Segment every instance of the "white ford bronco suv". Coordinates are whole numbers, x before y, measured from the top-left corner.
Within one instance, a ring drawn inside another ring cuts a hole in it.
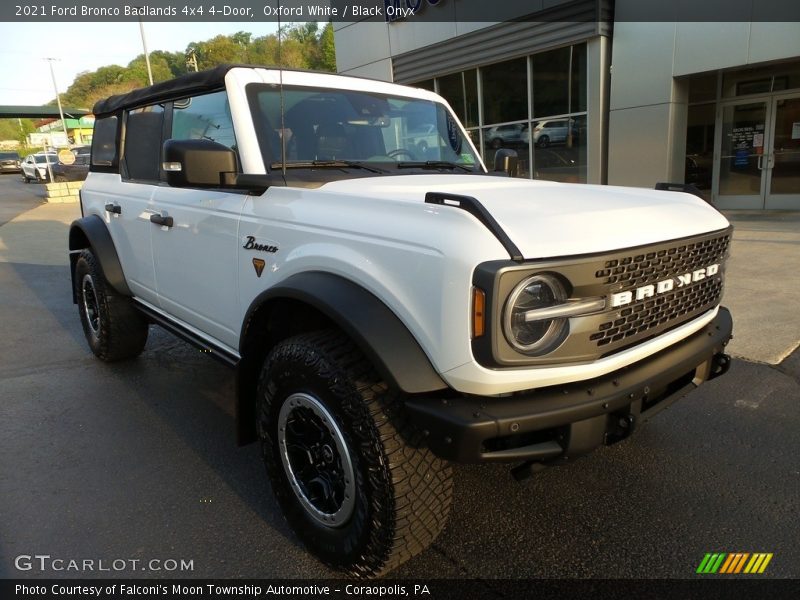
[[[515,179],[513,152],[501,149],[490,173],[447,103],[433,92],[353,77],[243,66],[222,66],[97,102],[90,172],[81,195],[82,217],[71,225],[69,243],[74,297],[90,349],[105,362],[135,357],[144,349],[150,323],[160,325],[236,368],[236,425],[239,444],[259,440],[272,488],[291,527],[311,552],[332,567],[358,577],[380,576],[426,548],[446,525],[452,497],[451,462],[509,461],[519,477],[626,437],[644,419],[699,384],[727,371],[732,320],[720,302],[732,228],[712,206],[686,193]]]

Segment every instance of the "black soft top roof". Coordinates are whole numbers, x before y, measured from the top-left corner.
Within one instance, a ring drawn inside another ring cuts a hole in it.
[[[342,77],[352,77],[354,76],[331,73],[327,73],[306,69],[247,64],[222,64],[212,69],[189,73],[173,79],[142,88],[123,94],[111,96],[95,103],[92,112],[96,117],[103,117],[123,109],[134,108],[157,102],[162,102],[172,100],[190,95],[217,90],[224,87],[224,80],[228,71],[236,67],[251,68],[260,68],[308,73],[320,73]],[[372,79],[358,76],[354,79]],[[374,80],[385,84],[384,80]]]
[[[222,88],[224,84],[224,78],[228,71],[235,67],[251,67],[255,65],[224,64],[209,70],[189,73],[171,80],[158,83],[123,94],[111,96],[94,104],[93,112],[95,116],[100,117],[113,113],[126,108],[132,108],[161,101],[166,101],[190,94],[195,94]]]

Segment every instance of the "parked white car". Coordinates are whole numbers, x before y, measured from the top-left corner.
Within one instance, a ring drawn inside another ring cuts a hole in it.
[[[514,151],[498,149],[493,173],[488,172],[464,129],[441,97],[429,91],[351,77],[250,67],[219,67],[97,102],[90,173],[82,189],[82,217],[71,225],[69,240],[73,295],[90,349],[103,361],[131,359],[144,350],[150,324],[159,324],[237,369],[236,426],[240,443],[259,440],[272,489],[292,529],[315,556],[334,568],[360,578],[382,575],[427,548],[445,526],[452,503],[451,462],[508,462],[519,477],[627,437],[639,423],[701,383],[726,372],[732,320],[720,303],[731,231],[728,221],[705,201],[685,193],[514,179]],[[437,131],[423,130],[427,147],[422,158],[417,138],[422,125],[434,123]]]
[[[31,181],[44,182],[49,181],[48,161],[51,167],[59,161],[56,153],[38,153],[29,155],[22,161],[21,166],[22,177],[25,183],[30,183]]]
[[[570,130],[569,123],[569,119],[565,119],[534,121],[532,133],[533,139],[533,143],[540,147],[546,147],[552,144],[562,144],[566,142]],[[526,129],[523,133],[524,142],[530,142],[531,136],[531,132]],[[573,138],[577,138],[578,131],[573,124],[572,131]]]

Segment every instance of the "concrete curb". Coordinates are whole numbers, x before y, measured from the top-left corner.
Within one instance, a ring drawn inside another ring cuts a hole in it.
[[[59,203],[78,202],[80,189],[82,188],[83,182],[80,181],[76,182],[50,183],[45,184],[46,191],[45,196],[45,201],[49,203]]]

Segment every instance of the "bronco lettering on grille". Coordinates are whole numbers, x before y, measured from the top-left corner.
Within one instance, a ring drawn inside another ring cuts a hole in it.
[[[718,273],[720,264],[716,263],[703,268],[697,269],[689,273],[682,274],[672,278],[663,280],[656,283],[643,286],[630,290],[613,294],[611,296],[611,307],[617,307],[626,305],[632,302],[655,296],[672,290],[681,288],[693,283],[714,275]]]

